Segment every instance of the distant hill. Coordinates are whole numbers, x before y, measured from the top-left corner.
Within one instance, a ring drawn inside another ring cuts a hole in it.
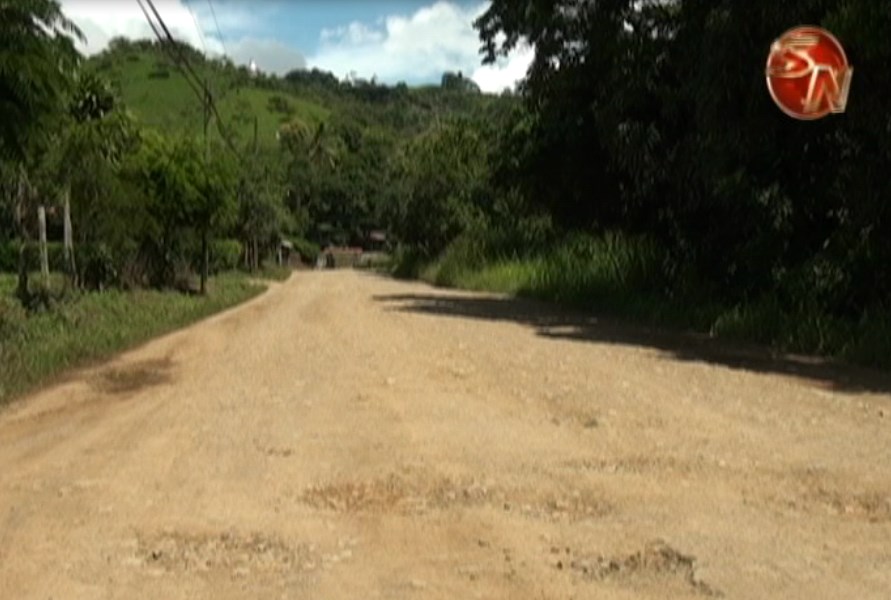
[[[403,84],[386,86],[366,81],[339,82],[332,74],[315,70],[295,70],[283,77],[260,74],[255,76],[245,67],[239,67],[227,60],[207,59],[194,48],[181,44],[178,49],[186,58],[198,76],[207,81],[226,127],[240,142],[247,143],[253,139],[255,126],[259,145],[273,145],[280,126],[296,120],[312,127],[335,118],[348,118],[362,127],[383,127],[398,135],[410,135],[422,130],[435,118],[471,114],[493,101],[494,97],[484,96],[472,85],[456,85],[456,75],[444,73],[443,86],[409,87]],[[201,103],[172,59],[157,43],[146,41],[132,42],[116,38],[107,50],[90,58],[87,64],[114,85],[124,103],[143,124],[168,132],[182,132],[199,135],[203,128],[203,112]],[[212,135],[219,136],[214,127]]]

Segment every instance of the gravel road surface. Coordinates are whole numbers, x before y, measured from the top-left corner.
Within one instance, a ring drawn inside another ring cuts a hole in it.
[[[249,303],[85,370],[80,370],[0,412],[0,598],[68,599],[303,598],[309,599],[424,598],[598,599],[667,598],[891,599],[891,377],[745,350],[729,350],[695,337],[661,334],[499,296],[446,291],[352,271],[298,273]]]

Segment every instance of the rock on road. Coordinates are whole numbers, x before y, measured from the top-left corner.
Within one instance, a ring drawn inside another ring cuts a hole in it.
[[[351,271],[299,273],[249,303],[68,377],[0,412],[0,599],[349,598],[731,598],[891,598],[891,384],[880,375],[714,349],[709,342],[648,332],[527,302],[431,288]]]

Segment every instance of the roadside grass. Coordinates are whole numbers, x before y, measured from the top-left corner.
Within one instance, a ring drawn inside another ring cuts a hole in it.
[[[293,272],[291,268],[287,266],[271,265],[265,265],[251,275],[254,277],[260,279],[276,281],[283,281],[288,279]]]
[[[0,274],[0,406],[64,371],[110,355],[186,325],[240,303],[261,293],[265,288],[251,281],[245,274],[226,273],[210,279],[207,296],[190,296],[179,293],[148,290],[125,292],[115,290],[72,295],[61,300],[50,310],[27,314],[12,296],[15,283],[15,275]]]
[[[784,306],[772,295],[748,303],[731,305],[717,301],[694,286],[685,293],[671,293],[659,270],[659,250],[643,240],[608,236],[603,238],[574,239],[566,240],[547,250],[520,257],[480,259],[478,255],[467,255],[464,243],[453,244],[436,260],[424,263],[416,256],[406,253],[399,255],[392,269],[394,276],[415,277],[437,286],[500,293],[512,296],[530,298],[664,328],[705,333],[720,339],[764,345],[776,351],[825,356],[859,365],[884,369],[891,369],[891,311],[876,310],[853,321],[825,314],[815,308],[793,309]]]

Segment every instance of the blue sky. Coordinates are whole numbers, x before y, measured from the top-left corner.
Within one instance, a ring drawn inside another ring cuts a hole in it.
[[[213,55],[226,54],[238,64],[248,64],[253,60],[261,70],[282,74],[294,68],[321,68],[343,78],[351,75],[393,84],[402,81],[412,84],[438,82],[444,71],[461,71],[476,81],[486,91],[499,92],[522,78],[532,57],[532,49],[522,49],[496,65],[482,67],[477,34],[471,22],[487,8],[487,0],[153,0],[159,11],[176,36]],[[64,11],[81,27],[88,39],[81,49],[88,54],[101,51],[112,37],[119,36],[135,39],[151,37],[151,32],[135,0],[61,0]]]
[[[264,21],[267,34],[279,39],[285,39],[307,54],[312,54],[317,50],[320,40],[320,32],[326,29],[330,30],[354,22],[377,24],[380,20],[390,15],[410,15],[431,2],[424,0],[388,0],[379,2],[364,0],[305,0],[289,2],[267,2],[276,18]],[[206,3],[206,0],[191,0],[187,3],[200,11]],[[217,0],[214,6],[218,8],[222,3]],[[456,3],[466,6],[473,3]],[[226,2],[221,5],[225,8]]]

